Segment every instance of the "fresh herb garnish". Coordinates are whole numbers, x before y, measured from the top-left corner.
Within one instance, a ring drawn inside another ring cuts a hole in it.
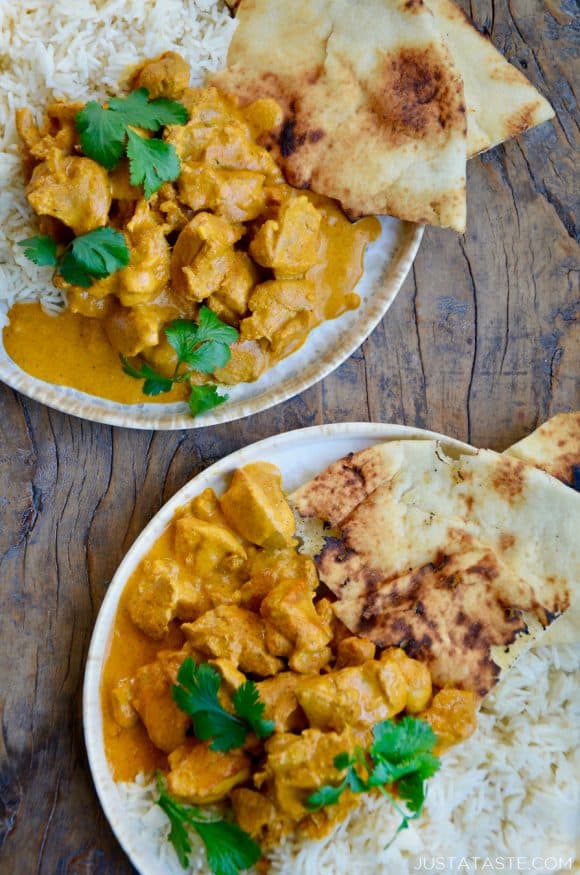
[[[343,791],[348,789],[355,793],[362,793],[376,788],[389,799],[401,817],[401,822],[390,844],[399,832],[407,828],[410,821],[416,819],[421,813],[426,797],[425,781],[440,768],[440,760],[432,752],[437,740],[431,726],[425,721],[412,717],[405,717],[398,723],[388,720],[377,724],[373,729],[373,741],[367,752],[357,746],[352,756],[347,753],[339,754],[334,761],[334,767],[341,771],[346,770],[345,776],[339,785],[324,785],[308,797],[305,804],[309,810],[315,811],[327,805],[337,804]],[[398,795],[406,804],[407,810],[403,809],[385,786],[396,784]]]
[[[173,699],[181,710],[192,718],[194,734],[201,740],[212,739],[210,749],[220,751],[228,751],[242,746],[248,734],[253,731],[261,738],[267,738],[274,730],[274,722],[263,719],[265,705],[260,700],[257,688],[252,681],[246,681],[237,689],[232,698],[234,714],[224,709],[217,696],[221,682],[220,673],[208,664],[197,665],[192,658],[187,657],[182,664],[177,675],[178,684],[173,686],[172,691]]]
[[[175,383],[189,383],[190,393],[188,401],[192,417],[213,408],[227,400],[228,396],[220,394],[215,385],[209,384],[198,386],[191,382],[192,373],[212,373],[217,368],[225,366],[231,357],[229,345],[236,341],[239,335],[235,329],[220,320],[212,310],[205,305],[200,308],[198,323],[181,319],[175,320],[164,329],[167,340],[176,351],[177,361],[173,375],[168,377],[160,374],[147,364],[142,364],[140,368],[133,366],[125,356],[121,357],[124,372],[132,377],[144,380],[143,391],[145,395],[156,395],[170,391]]]
[[[101,227],[77,237],[58,256],[56,240],[46,235],[42,235],[19,241],[18,245],[24,248],[24,253],[27,258],[38,265],[55,267],[67,283],[87,288],[96,280],[104,278],[129,263],[130,255],[124,236],[121,232],[109,227]]]
[[[135,126],[156,133],[166,124],[182,125],[188,121],[188,110],[179,102],[162,98],[149,100],[147,89],[142,88],[132,92],[125,98],[112,98],[106,108],[92,100],[75,116],[83,153],[109,170],[113,169],[124,154],[129,158],[130,180],[133,185],[143,184],[145,196],[148,200],[165,182],[172,181],[179,176],[180,164],[177,153],[173,145],[162,140],[143,137],[129,126]]]
[[[171,829],[168,837],[175,850],[181,865],[186,869],[189,865],[189,856],[193,850],[187,828],[192,828],[199,834],[206,848],[208,864],[214,875],[237,875],[241,871],[249,868],[257,862],[261,855],[261,850],[249,835],[235,824],[224,821],[208,820],[198,808],[181,805],[167,792],[160,772],[157,773],[157,788],[159,795],[157,803],[166,814],[171,824]]]

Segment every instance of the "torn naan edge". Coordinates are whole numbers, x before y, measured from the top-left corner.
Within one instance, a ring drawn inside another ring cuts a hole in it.
[[[554,111],[549,103],[526,78],[522,73],[504,58],[487,37],[480,34],[468,17],[452,0],[425,0],[434,15],[438,30],[446,43],[455,65],[463,80],[467,115],[467,153],[470,158],[553,117]]]
[[[580,492],[580,411],[558,414],[539,427],[531,434],[510,447],[505,453],[541,469]]]
[[[281,3],[270,0],[242,0],[237,11],[238,25],[228,52],[228,69],[211,76],[209,81],[246,104],[262,97],[274,97],[284,109],[284,121],[267,142],[290,184],[336,198],[349,214],[387,214],[410,221],[465,229],[467,133],[463,85],[430,12],[421,0],[365,0],[364,4],[343,0],[297,0],[293,3]]]
[[[425,577],[434,591],[441,592],[435,583],[440,580],[449,556],[454,556],[456,590],[448,594],[444,616],[448,621],[468,582],[472,564],[462,566],[462,548],[451,549],[452,536],[461,545],[461,535],[484,549],[487,563],[495,562],[503,594],[494,611],[527,612],[518,631],[530,630],[525,643],[508,636],[497,642],[487,635],[488,657],[496,667],[494,677],[530,644],[537,633],[577,600],[580,583],[580,550],[576,539],[580,526],[580,496],[553,477],[513,457],[483,450],[449,457],[438,441],[394,441],[373,447],[340,460],[289,498],[301,515],[315,516],[341,529],[339,535],[327,537],[322,551],[315,557],[320,579],[339,598],[335,611],[351,630],[362,633],[360,623],[365,622],[365,635],[378,642],[388,620],[376,608],[387,603],[390,590],[400,578],[409,582]],[[450,629],[447,636],[430,637],[431,658],[444,665],[453,661]],[[484,681],[473,675],[473,689],[480,690],[492,676],[487,670]],[[415,608],[409,602],[403,609],[407,620]],[[421,630],[425,621],[416,618],[414,629]],[[509,650],[498,660],[497,647]],[[474,664],[466,643],[465,659]],[[479,586],[484,588],[485,573],[480,575]],[[490,594],[495,590],[492,581],[488,581]],[[412,648],[415,635],[406,644]],[[477,605],[476,590],[471,591]],[[533,602],[523,592],[531,593]]]

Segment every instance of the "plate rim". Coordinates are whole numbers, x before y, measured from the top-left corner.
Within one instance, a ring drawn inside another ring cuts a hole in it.
[[[320,382],[347,360],[370,335],[388,311],[398,294],[415,260],[424,232],[424,226],[397,220],[399,224],[399,235],[393,255],[385,266],[377,287],[369,296],[369,305],[364,319],[355,330],[347,334],[338,332],[334,354],[322,358],[318,364],[309,366],[297,375],[288,378],[252,398],[229,402],[203,414],[194,420],[187,412],[164,412],[161,404],[158,414],[151,407],[145,412],[139,406],[112,402],[68,387],[46,382],[25,372],[4,352],[5,358],[0,358],[0,381],[27,397],[58,411],[97,423],[134,429],[168,431],[203,428],[235,421],[265,411],[298,395]],[[0,333],[0,348],[4,349]]]
[[[386,441],[410,439],[417,440],[440,440],[446,445],[462,452],[476,453],[477,449],[462,441],[430,430],[393,423],[348,422],[318,425],[277,434],[241,447],[199,472],[182,486],[155,514],[140,533],[122,558],[108,586],[95,621],[87,654],[82,689],[82,712],[83,734],[89,769],[97,799],[112,831],[127,857],[141,875],[153,875],[152,861],[143,856],[135,839],[135,830],[125,828],[129,821],[116,816],[115,808],[119,808],[119,800],[113,796],[116,791],[106,758],[103,741],[100,688],[103,660],[109,641],[112,624],[120,598],[129,575],[136,567],[146,549],[161,534],[173,517],[176,510],[206,486],[206,482],[242,464],[245,457],[263,451],[265,462],[269,450],[295,443],[299,444],[310,437],[319,443],[334,438],[349,437],[353,440]]]

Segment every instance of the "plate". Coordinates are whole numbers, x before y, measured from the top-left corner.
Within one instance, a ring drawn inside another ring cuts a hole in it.
[[[134,543],[121,563],[110,585],[100,610],[91,641],[86,668],[83,693],[83,720],[88,759],[98,797],[107,818],[119,842],[141,875],[176,875],[183,871],[177,864],[174,870],[158,859],[154,842],[145,829],[139,827],[127,817],[120,794],[110,772],[105,754],[100,699],[101,672],[120,597],[130,576],[153,544],[171,522],[176,511],[209,486],[219,494],[226,488],[228,476],[238,467],[257,460],[272,462],[281,469],[285,491],[291,492],[335,460],[347,454],[387,440],[440,438],[446,448],[469,452],[474,450],[467,445],[436,433],[398,425],[363,423],[348,423],[319,426],[290,432],[252,444],[220,460],[187,483],[155,516]]]
[[[304,391],[325,377],[347,359],[368,336],[388,310],[403,283],[417,253],[424,227],[381,216],[381,235],[366,249],[363,275],[356,289],[362,301],[359,307],[315,328],[299,350],[270,369],[254,383],[244,383],[228,389],[229,399],[226,403],[193,419],[185,403],[128,405],[99,398],[68,387],[51,384],[30,375],[17,366],[6,353],[0,336],[0,380],[27,396],[57,410],[92,421],[131,428],[170,430],[205,427],[235,420],[260,412],[285,401]],[[0,308],[0,325],[6,311]]]

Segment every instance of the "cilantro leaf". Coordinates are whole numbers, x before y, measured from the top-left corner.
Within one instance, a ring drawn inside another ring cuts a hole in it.
[[[407,716],[397,723],[387,720],[375,725],[373,729],[373,743],[371,747],[371,756],[383,758],[395,765],[420,753],[432,750],[436,742],[436,737],[430,724],[425,721],[412,717]]]
[[[209,749],[220,751],[226,751],[243,746],[247,733],[247,727],[241,719],[225,710],[219,701],[217,695],[221,681],[218,671],[208,664],[197,665],[191,657],[187,657],[182,664],[177,675],[178,684],[172,687],[172,696],[178,707],[192,718],[194,734],[202,740],[213,739]]]
[[[175,349],[179,362],[186,362],[188,356],[199,342],[197,338],[197,324],[191,320],[181,319],[176,319],[163,329],[167,339],[171,346]]]
[[[328,785],[324,785],[308,797],[304,803],[306,808],[311,811],[315,811],[328,805],[337,804],[343,791],[346,789],[347,783],[346,777],[338,786]]]
[[[238,331],[231,326],[221,321],[214,311],[204,305],[200,308],[199,315],[199,322],[197,328],[197,342],[200,343],[207,340],[211,340],[225,344],[232,344],[238,339],[239,335]]]
[[[135,378],[144,379],[143,393],[147,395],[153,396],[171,391],[173,384],[173,380],[160,374],[147,364],[143,363],[139,369],[133,367],[125,356],[120,355],[123,371],[128,375]]]
[[[106,277],[117,270],[127,266],[130,259],[130,255],[124,235],[119,231],[110,227],[101,227],[75,238],[71,244],[71,251],[77,263],[90,275],[98,279]]]
[[[141,88],[131,92],[126,98],[114,98],[109,101],[109,109],[122,118],[125,124],[137,126],[148,130],[157,131],[162,126],[172,124],[184,125],[188,120],[190,115],[184,105],[176,101],[163,98],[149,100],[149,94],[147,88]]]
[[[56,266],[58,261],[56,247],[56,241],[51,237],[47,235],[39,235],[19,241],[17,246],[24,247],[24,256],[38,266]]]
[[[143,184],[146,199],[150,199],[153,194],[159,189],[164,182],[175,180],[180,174],[180,164],[178,156],[173,145],[158,139],[146,139],[128,128],[127,158],[129,158],[130,170],[130,181],[132,185]]]
[[[186,827],[191,827],[198,833],[206,848],[208,864],[214,875],[237,875],[240,871],[250,868],[260,859],[261,850],[249,835],[235,824],[222,821],[211,821],[205,818],[197,808],[180,804],[167,792],[160,771],[157,775],[158,804],[168,817],[171,827],[168,838],[175,850],[182,868],[188,868],[192,846]]]
[[[265,708],[265,703],[260,701],[258,689],[253,681],[249,680],[242,684],[234,693],[232,700],[236,714],[247,722],[259,738],[265,738],[269,736],[274,732],[275,726],[274,721],[263,719]]]
[[[201,413],[214,408],[228,400],[229,396],[226,394],[220,394],[216,386],[207,384],[200,386],[191,386],[191,393],[188,402],[191,413],[194,417]]]
[[[109,170],[114,168],[122,156],[125,148],[126,126],[122,116],[109,109],[105,109],[95,101],[90,101],[76,116],[76,126],[80,136],[81,146],[84,154],[91,158]]]
[[[228,346],[225,344],[212,341],[207,341],[190,353],[185,361],[192,370],[202,373],[212,373],[218,368],[223,367],[227,364],[231,357],[231,352]]]
[[[84,288],[89,288],[93,283],[93,277],[86,271],[82,265],[78,263],[71,249],[70,248],[65,251],[60,261],[59,268],[60,273],[67,283]]]
[[[237,825],[223,821],[211,822],[198,822],[193,826],[202,839],[206,848],[208,863],[214,875],[236,875],[239,871],[247,869],[254,865],[261,857],[261,850],[251,837]]]

